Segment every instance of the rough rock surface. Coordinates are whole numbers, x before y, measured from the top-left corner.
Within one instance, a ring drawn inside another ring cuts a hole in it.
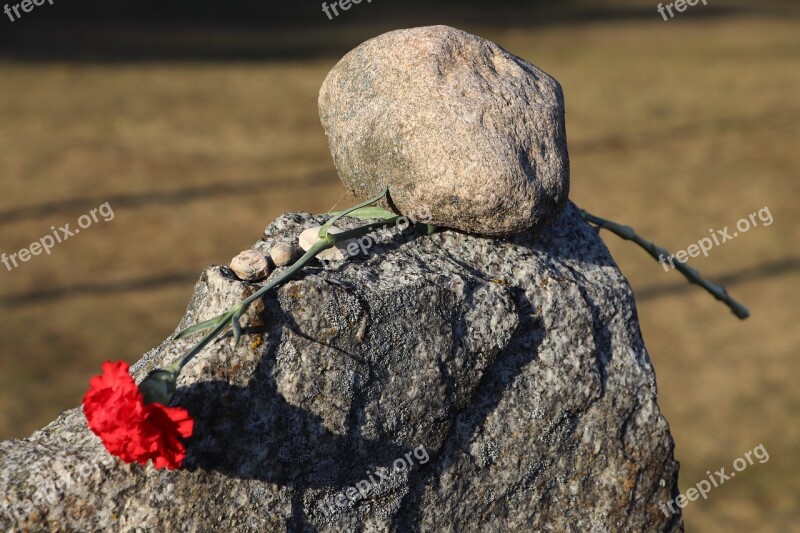
[[[26,439],[0,442],[0,531],[149,531],[681,531],[681,515],[665,517],[656,504],[677,495],[677,466],[668,427],[657,406],[655,376],[641,337],[631,290],[599,238],[570,205],[541,234],[499,239],[444,232],[425,237],[412,233],[382,236],[366,255],[308,268],[301,277],[279,288],[249,312],[243,342],[235,352],[229,336],[209,346],[183,370],[176,398],[197,420],[183,469],[171,472],[124,464],[109,456],[76,407]],[[260,286],[236,280],[225,266],[204,271],[179,328],[214,316]],[[291,213],[278,218],[254,249],[265,252],[278,242],[293,241],[304,227],[323,223],[326,218]],[[172,362],[189,347],[191,340],[167,341],[144,356],[132,369],[138,382],[152,368]],[[344,218],[343,230],[360,222]]]
[[[566,140],[563,97],[559,83],[540,69],[487,40],[447,26],[434,26],[392,31],[365,42],[347,54],[329,73],[318,96],[320,115],[340,178],[351,191],[363,198],[373,197],[389,184],[392,206],[404,214],[425,203],[431,208],[432,224],[480,234],[495,235],[537,230],[551,220],[566,203],[569,190],[569,164]]]

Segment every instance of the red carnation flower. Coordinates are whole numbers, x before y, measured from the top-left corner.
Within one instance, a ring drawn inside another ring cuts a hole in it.
[[[127,463],[135,462],[143,464],[152,459],[156,468],[177,469],[185,457],[185,447],[180,439],[191,437],[194,423],[187,410],[180,408],[171,408],[159,403],[144,404],[143,396],[129,373],[129,365],[123,361],[114,362],[106,361],[103,365],[103,375],[93,377],[90,381],[90,387],[83,399],[83,408],[90,429],[101,438],[107,450]]]

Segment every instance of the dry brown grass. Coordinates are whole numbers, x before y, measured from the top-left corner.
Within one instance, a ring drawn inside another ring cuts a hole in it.
[[[790,531],[797,522],[800,393],[796,384],[800,329],[794,327],[800,282],[798,243],[800,44],[798,18],[734,17],[666,24],[659,21],[568,24],[534,31],[474,29],[542,67],[563,82],[567,103],[574,200],[588,210],[631,225],[660,244],[678,250],[766,205],[774,216],[774,225],[751,230],[691,263],[713,279],[729,279],[729,290],[752,309],[752,318],[740,323],[721,305],[697,289],[685,290],[680,275],[665,272],[641,251],[607,234],[606,242],[637,293],[642,330],[657,372],[661,403],[675,437],[683,491],[762,442],[770,454],[769,462],[753,466],[684,511],[689,531]],[[5,63],[0,81],[0,251],[12,252],[110,199],[116,220],[93,227],[11,273],[0,267],[0,351],[0,438],[21,437],[78,403],[88,380],[105,358],[134,360],[168,336],[180,317],[196,277],[207,263],[223,263],[257,239],[262,228],[283,210],[327,211],[344,192],[336,179],[316,112],[316,92],[334,59],[293,63],[72,65]],[[25,207],[50,203],[41,214]],[[70,207],[60,203],[82,198]]]

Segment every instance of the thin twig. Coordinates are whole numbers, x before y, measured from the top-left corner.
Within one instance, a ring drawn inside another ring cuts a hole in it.
[[[580,215],[584,220],[597,226],[608,230],[626,240],[631,240],[645,250],[654,258],[661,263],[671,255],[669,251],[641,237],[629,226],[619,224],[591,214],[579,208]],[[717,299],[725,303],[738,318],[745,319],[750,315],[746,307],[731,297],[723,286],[706,280],[701,276],[699,272],[676,259],[673,263],[675,268],[684,275],[689,282],[700,286]]]

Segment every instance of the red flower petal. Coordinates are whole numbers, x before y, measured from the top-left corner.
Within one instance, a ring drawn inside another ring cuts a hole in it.
[[[185,447],[181,440],[192,435],[194,422],[186,409],[169,407],[156,403],[145,405],[141,394],[129,373],[129,365],[123,361],[114,362],[106,361],[103,365],[103,374],[90,379],[90,387],[83,399],[84,412],[90,429],[101,438],[107,450],[127,463],[136,462],[144,465],[148,460],[153,460],[156,468],[179,468],[185,456]]]

